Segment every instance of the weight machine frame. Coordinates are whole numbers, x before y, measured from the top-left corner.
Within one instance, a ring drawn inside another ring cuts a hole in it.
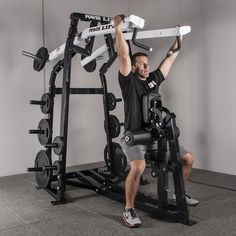
[[[65,195],[66,189],[66,185],[70,185],[93,190],[105,196],[118,201],[124,202],[125,193],[123,188],[119,186],[113,174],[115,166],[111,165],[108,172],[104,172],[100,173],[98,169],[94,169],[82,171],[70,172],[66,173],[67,144],[68,128],[69,106],[69,99],[71,94],[98,94],[103,95],[103,99],[107,148],[107,152],[112,163],[114,157],[112,154],[112,139],[110,134],[109,119],[109,111],[107,102],[108,98],[106,79],[105,75],[107,71],[116,59],[117,55],[114,48],[114,42],[111,33],[104,34],[106,48],[109,56],[109,60],[103,64],[99,71],[99,76],[102,84],[101,88],[70,88],[71,74],[71,64],[72,58],[77,54],[81,54],[86,58],[81,61],[88,59],[83,65],[87,64],[104,52],[92,54],[92,50],[93,42],[84,48],[82,48],[74,44],[78,34],[77,29],[79,21],[87,21],[94,25],[100,24],[104,25],[110,22],[111,18],[79,13],[72,13],[70,17],[71,20],[64,51],[64,58],[57,62],[52,71],[49,83],[49,92],[53,99],[58,94],[62,94],[61,103],[60,137],[63,137],[64,146],[58,160],[61,164],[59,172],[56,176],[52,175],[48,185],[45,189],[55,200],[51,203],[55,205],[66,203],[66,199]],[[178,156],[179,152],[178,140],[174,133],[175,120],[172,115],[168,130],[169,134],[169,139],[172,161],[171,168],[165,164],[161,165],[158,184],[158,199],[149,197],[142,193],[138,193],[136,199],[136,207],[159,217],[189,225],[197,223],[189,219],[189,212],[186,202],[181,163]],[[169,169],[173,171],[177,205],[168,203],[167,190],[164,188]],[[56,76],[63,68],[63,79],[61,88],[56,88],[55,84]],[[143,48],[148,49],[146,46],[136,42],[137,29],[134,29],[134,35],[131,40],[138,46]],[[53,107],[49,114],[51,121],[51,129],[53,126]],[[51,159],[51,148],[45,150]],[[174,36],[179,36],[178,31]],[[95,39],[91,35],[90,40]],[[117,181],[121,182],[122,177]],[[52,142],[51,137],[49,142]]]

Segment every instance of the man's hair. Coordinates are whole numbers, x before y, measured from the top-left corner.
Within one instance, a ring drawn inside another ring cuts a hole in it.
[[[144,53],[140,52],[138,52],[136,53],[131,56],[131,65],[135,65],[136,59],[136,57],[143,56],[148,57],[148,55]]]

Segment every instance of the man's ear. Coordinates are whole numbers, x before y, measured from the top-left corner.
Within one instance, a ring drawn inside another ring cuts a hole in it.
[[[132,72],[135,72],[135,66],[133,64],[131,67]]]

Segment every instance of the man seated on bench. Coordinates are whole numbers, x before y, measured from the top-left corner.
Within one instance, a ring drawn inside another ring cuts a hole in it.
[[[129,52],[129,48],[122,32],[122,25],[123,19],[120,15],[114,18],[116,34],[115,32],[116,49],[118,54],[119,66],[119,82],[121,89],[124,102],[125,120],[125,130],[133,131],[143,129],[142,110],[142,95],[155,91],[158,91],[159,86],[167,77],[174,62],[178,55],[178,52],[172,53],[172,52],[177,46],[176,40],[170,49],[167,55],[156,70],[150,73],[148,56],[143,53],[136,53],[130,59]],[[147,145],[140,145],[128,146],[122,139],[121,143],[122,148],[130,164],[130,170],[125,182],[125,198],[126,200],[125,209],[123,213],[123,220],[128,227],[137,227],[141,225],[141,221],[135,212],[134,205],[136,195],[139,187],[140,179],[145,169],[146,165],[144,157],[147,151]],[[192,168],[194,157],[192,153],[188,151],[182,146],[180,146],[180,153],[183,164],[183,176],[185,184],[186,184]],[[188,195],[186,195],[186,201],[189,206],[195,206],[199,204],[198,200],[192,198]],[[172,201],[176,200],[174,193]]]

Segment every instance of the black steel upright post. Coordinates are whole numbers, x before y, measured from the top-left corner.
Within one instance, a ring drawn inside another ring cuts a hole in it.
[[[107,62],[103,64],[99,71],[99,74],[104,93],[103,94],[104,113],[105,123],[105,127],[107,143],[107,150],[109,157],[110,161],[111,159],[111,164],[110,169],[112,174],[115,173],[115,168],[113,158],[114,160],[114,157],[112,147],[112,139],[110,134],[109,119],[109,110],[107,101],[108,101],[107,85],[106,80],[105,74],[110,67],[113,63],[117,57],[117,53],[115,51],[113,38],[112,38],[111,34],[106,34],[108,35],[104,35],[105,40],[108,50],[108,52],[109,58]]]
[[[164,137],[162,139],[158,141],[158,152],[157,154],[159,158],[161,158],[162,163],[160,164],[159,169],[160,172],[158,176],[157,186],[158,192],[158,203],[159,207],[164,209],[167,208],[168,202],[168,163],[166,155],[167,149],[167,139],[168,138]]]
[[[108,170],[112,172],[110,173],[115,173],[114,166],[112,163],[113,158],[112,151],[112,139],[110,134],[109,119],[109,111],[107,101],[108,101],[108,97],[107,86],[105,74],[104,74],[100,72],[99,75],[100,77],[103,90],[103,98],[104,116],[104,123],[106,135],[107,147],[107,156],[108,154],[110,161],[111,159],[111,166],[108,167]]]
[[[60,160],[62,164],[61,169],[61,177],[58,181],[58,190],[57,188],[58,194],[57,193],[58,198],[57,201],[61,202],[65,202],[64,194],[66,190],[66,164],[67,144],[68,128],[69,106],[70,87],[71,71],[71,61],[73,54],[73,43],[77,32],[78,18],[72,16],[71,14],[71,21],[67,39],[65,48],[64,57],[64,65],[63,76],[62,91],[61,110],[60,131],[60,136],[63,137],[64,141],[64,148],[62,153],[59,157],[59,161]]]
[[[189,219],[189,213],[186,201],[185,187],[184,184],[182,167],[180,153],[179,148],[179,144],[176,132],[176,128],[175,115],[171,112],[169,121],[167,125],[168,131],[169,142],[170,154],[170,160],[173,164],[172,165],[173,177],[175,189],[176,199],[176,203],[179,214],[179,217],[182,222],[188,225],[190,225],[196,223],[196,222]]]

